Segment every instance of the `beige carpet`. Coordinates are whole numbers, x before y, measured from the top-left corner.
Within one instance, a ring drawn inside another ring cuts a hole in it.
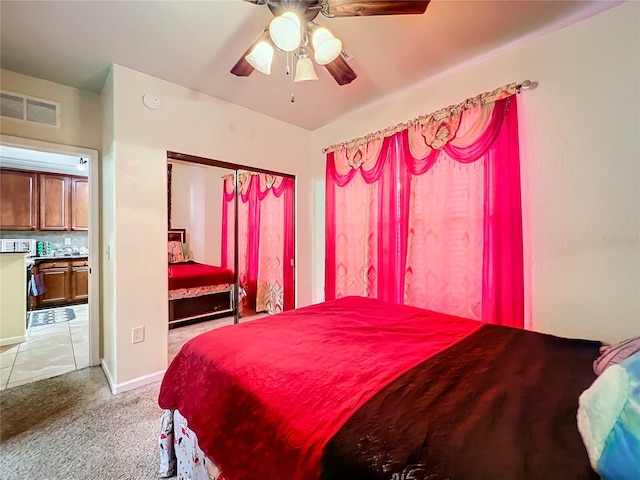
[[[0,480],[137,480],[158,478],[159,454],[157,439],[161,410],[157,404],[160,382],[113,396],[100,366],[85,369],[26,385],[0,391]],[[231,317],[169,330],[169,361],[173,358],[185,342],[202,332],[234,323]],[[257,315],[240,321],[252,320],[265,315]]]
[[[158,467],[159,455],[156,440],[161,412],[157,404],[159,382],[113,397],[100,367],[91,367],[82,370],[0,392],[0,477],[4,480],[63,480],[155,479]]]

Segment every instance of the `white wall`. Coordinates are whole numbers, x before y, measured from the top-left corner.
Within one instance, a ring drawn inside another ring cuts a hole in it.
[[[222,196],[223,174],[233,172],[215,167],[176,161],[169,161],[172,165],[172,228],[185,228],[189,245],[192,261],[220,266],[221,252]]]
[[[166,178],[166,152],[174,151],[251,166],[267,168],[296,175],[298,195],[297,240],[298,275],[297,304],[301,306],[311,302],[310,274],[311,242],[311,183],[308,171],[309,159],[304,157],[310,145],[310,132],[251,111],[120,66],[113,65],[113,84],[115,139],[115,186],[104,195],[112,195],[115,203],[115,230],[117,234],[111,245],[115,270],[115,290],[113,294],[116,316],[115,344],[117,361],[112,380],[119,391],[160,377],[167,364]],[[146,109],[140,101],[144,93],[152,93],[160,97],[161,107],[157,110]],[[131,344],[131,328],[144,325],[146,332],[145,343]]]
[[[223,187],[223,176],[234,172],[232,171],[214,167],[206,167],[205,174],[205,242],[206,240],[204,263],[215,265],[221,265],[221,245],[222,209]]]
[[[101,179],[102,193],[100,214],[102,225],[102,239],[101,243],[102,261],[101,293],[102,297],[102,364],[108,377],[112,377],[111,372],[116,372],[116,319],[115,290],[115,279],[116,275],[114,257],[115,240],[116,236],[115,211],[115,193],[116,180],[115,161],[114,124],[113,72],[110,72],[102,91],[102,158]]]
[[[324,253],[323,195],[324,163],[323,147],[387,127],[508,83],[527,79],[539,81],[538,88],[518,96],[524,206],[526,255],[530,262],[528,311],[534,329],[560,335],[613,341],[640,333],[640,200],[639,196],[640,122],[640,2],[629,2],[539,39],[500,53],[485,61],[470,64],[347,116],[312,133],[314,208],[318,213],[314,227],[313,243],[314,301],[322,301]]]
[[[20,74],[7,70],[0,70],[0,83],[3,90],[53,101],[60,102],[61,124],[60,128],[30,123],[4,117],[0,117],[0,132],[4,135],[14,136],[67,145],[71,145],[100,150],[102,145],[101,138],[101,100],[99,95],[40,79]]]

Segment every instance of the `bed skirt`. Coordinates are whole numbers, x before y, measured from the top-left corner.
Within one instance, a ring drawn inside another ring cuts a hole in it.
[[[204,454],[198,445],[196,434],[188,428],[187,421],[178,410],[165,410],[162,416],[158,442],[160,453],[160,469],[158,476],[162,478],[177,476],[178,480],[225,480],[218,468]]]

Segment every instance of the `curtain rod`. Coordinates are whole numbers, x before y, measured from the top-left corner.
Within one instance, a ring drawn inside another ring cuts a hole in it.
[[[323,153],[363,144],[371,140],[387,137],[406,129],[410,126],[420,124],[424,124],[434,121],[439,121],[458,113],[462,110],[491,103],[511,95],[520,93],[521,91],[536,88],[537,82],[526,80],[520,83],[511,83],[490,91],[471,97],[456,105],[451,105],[429,114],[416,117],[406,122],[391,126],[373,133],[351,139],[347,141],[334,144],[322,149]]]

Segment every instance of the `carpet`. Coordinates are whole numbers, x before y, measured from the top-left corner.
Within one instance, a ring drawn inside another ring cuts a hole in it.
[[[38,310],[29,312],[29,321],[28,328],[29,328],[56,323],[65,322],[72,320],[76,318],[73,308],[54,308],[56,309]]]
[[[129,480],[156,479],[159,466],[159,449],[157,442],[162,410],[157,405],[159,382],[114,396],[110,392],[105,376],[100,367],[92,367],[0,392],[0,477],[4,480]]]

